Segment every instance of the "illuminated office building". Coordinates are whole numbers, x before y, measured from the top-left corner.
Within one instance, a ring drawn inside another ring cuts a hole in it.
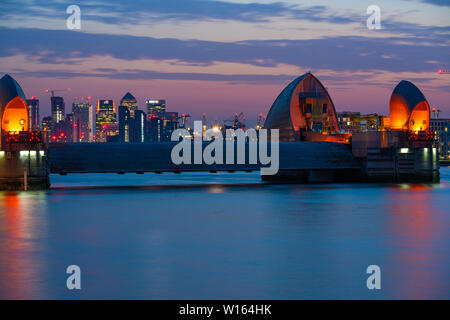
[[[160,118],[164,117],[166,106],[166,100],[147,100],[146,103],[147,110],[147,114],[149,118],[149,120],[151,116],[161,117]]]
[[[118,136],[119,130],[117,120],[116,107],[113,99],[109,100],[98,100],[97,104],[96,113],[96,127],[95,134],[97,142],[105,142],[115,140],[114,136]]]
[[[53,122],[53,124],[57,124],[65,120],[65,106],[64,99],[61,97],[52,96],[51,99],[51,111]]]
[[[130,92],[127,92],[121,100],[119,108],[119,141],[127,143],[130,142],[138,142],[135,140],[141,141],[137,138],[139,129],[135,126],[137,122],[135,120],[136,114],[138,110],[137,100],[135,98]]]
[[[127,108],[130,112],[130,117],[133,118],[134,118],[135,115],[134,114],[138,107],[136,98],[129,92],[127,92],[121,100],[120,102],[120,106],[123,106]]]
[[[136,110],[135,112],[135,116],[133,120],[134,123],[133,142],[143,142],[147,141],[146,133],[147,131],[147,118],[145,113],[141,110]]]
[[[430,124],[430,129],[435,132],[439,147],[439,152],[441,159],[450,159],[450,119],[431,119]]]
[[[40,125],[39,108],[39,100],[35,98],[37,97],[32,97],[32,99],[27,99],[26,101],[28,108],[29,114],[30,128],[33,130],[39,130]]]

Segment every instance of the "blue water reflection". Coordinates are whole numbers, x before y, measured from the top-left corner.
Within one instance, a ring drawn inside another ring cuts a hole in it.
[[[52,176],[53,189],[45,192],[5,192],[0,194],[0,298],[51,298],[76,299],[80,298],[211,299],[246,299],[359,298],[363,299],[394,298],[450,298],[450,259],[448,253],[450,241],[450,217],[448,207],[450,196],[450,169],[442,168],[442,183],[435,185],[400,184],[396,185],[352,184],[328,185],[262,185],[257,173],[216,174],[110,175],[86,175]],[[366,267],[372,264],[380,265],[382,272],[382,291],[369,291],[366,287]],[[82,290],[74,292],[66,289],[66,266],[78,264],[82,271]]]

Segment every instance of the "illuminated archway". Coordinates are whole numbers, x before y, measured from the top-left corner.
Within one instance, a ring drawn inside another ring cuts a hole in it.
[[[268,114],[264,127],[266,129],[279,129],[279,133],[280,141],[300,141],[302,132],[309,132],[314,134],[322,140],[325,140],[327,135],[339,132],[339,125],[334,104],[326,89],[318,79],[310,73],[306,73],[293,81],[282,91],[273,104]]]
[[[430,107],[424,95],[415,85],[408,81],[402,80],[396,87],[391,95],[390,104],[390,128],[394,130],[398,130],[425,131],[429,129],[430,123]]]
[[[1,123],[2,131],[3,134],[10,132],[14,132],[17,133],[21,131],[29,131],[29,118],[28,109],[26,104],[24,100],[20,97],[14,97],[6,106],[3,112]]]
[[[429,105],[427,101],[423,101],[420,103],[412,110],[411,115],[409,121],[409,130],[414,131],[419,131],[426,130],[429,128],[430,120],[430,109]]]

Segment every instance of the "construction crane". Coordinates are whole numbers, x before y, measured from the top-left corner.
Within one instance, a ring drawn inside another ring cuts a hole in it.
[[[233,120],[224,120],[224,124],[232,122],[233,124],[232,128],[236,129],[239,128],[245,128],[245,120],[247,119],[243,119],[243,124],[239,119],[243,116],[243,112],[239,113],[241,114],[235,113],[234,118]]]
[[[234,123],[234,127],[237,128],[238,128],[238,127],[240,123],[239,118],[244,115],[243,114],[242,112],[238,115],[239,114],[235,113]]]
[[[192,116],[189,114],[181,114],[183,115],[179,116],[177,120],[180,120],[181,118],[181,124],[184,129],[189,129],[188,122],[188,118]]]
[[[257,123],[256,130],[259,131],[262,126],[261,123],[263,116],[262,112],[261,114],[260,112]]]
[[[71,88],[66,88],[68,89],[46,89],[45,92],[47,93],[51,93],[51,97],[52,97],[56,96],[53,94],[56,92],[68,91],[69,93],[71,90]]]
[[[89,102],[92,98],[91,96],[87,96],[87,97],[82,96],[80,99],[80,101],[85,101],[85,100]],[[74,101],[77,101],[78,99],[78,97],[74,97]]]
[[[206,131],[206,115],[204,112],[202,115],[202,136],[204,136]]]
[[[222,127],[219,125],[218,118],[216,117],[213,125],[212,128],[214,132],[218,132],[222,131]]]
[[[434,117],[434,119],[438,119],[439,115],[439,113],[442,111],[436,108],[433,108],[432,110]]]

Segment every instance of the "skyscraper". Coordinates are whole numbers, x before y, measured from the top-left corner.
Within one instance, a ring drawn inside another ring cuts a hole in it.
[[[166,107],[166,100],[148,100],[146,101],[147,113],[148,117],[155,116],[160,118],[164,117],[164,115]]]
[[[52,96],[51,99],[51,110],[53,122],[53,124],[57,124],[65,119],[65,106],[63,98],[61,97]]]
[[[445,160],[450,159],[450,119],[431,119],[430,126],[431,124],[431,130],[434,131],[438,140],[439,152],[440,158]]]
[[[135,133],[136,127],[135,129],[135,124],[134,117],[135,119],[135,114],[138,108],[137,101],[133,95],[128,91],[121,100],[119,108],[119,142],[134,142]]]
[[[146,132],[147,132],[147,120],[146,115],[143,111],[139,110],[135,110],[135,116],[133,120],[134,124],[134,137],[133,141],[136,142],[144,142],[148,140]]]
[[[74,117],[73,113],[71,113],[66,115],[64,123],[64,128],[63,130],[65,142],[71,142],[75,141],[74,138],[74,132],[76,132],[75,124],[74,121]]]
[[[92,107],[89,102],[80,102],[72,104],[73,124],[73,142],[89,142],[90,135],[91,129],[92,131],[90,120],[90,112]]]
[[[159,142],[163,141],[164,133],[163,131],[164,127],[164,123],[162,118],[158,117],[155,115],[148,115],[148,122],[147,127],[148,133],[148,140],[152,142]]]
[[[51,141],[51,136],[52,124],[53,120],[51,116],[47,117],[44,117],[42,120],[42,126],[41,124],[43,136],[43,140],[48,143]]]
[[[123,142],[127,143],[132,141],[132,136],[131,138],[132,132],[133,122],[134,118],[131,118],[131,113],[127,106],[125,106],[121,105],[120,107],[119,105],[119,142]]]
[[[171,137],[173,132],[179,128],[178,116],[178,112],[165,112],[165,114],[163,120],[164,133],[163,136],[162,141],[171,141]]]
[[[28,108],[29,114],[30,128],[33,130],[38,130],[40,126],[39,107],[39,100],[34,97],[33,95],[32,99],[27,99],[26,101]]]
[[[130,112],[131,119],[132,118],[134,118],[134,113],[138,108],[137,101],[135,97],[129,92],[127,92],[121,100],[120,102],[120,106],[122,106],[127,107]]]
[[[96,140],[99,142],[105,142],[113,139],[113,137],[118,135],[118,126],[117,121],[116,108],[114,100],[98,100],[96,111]]]

